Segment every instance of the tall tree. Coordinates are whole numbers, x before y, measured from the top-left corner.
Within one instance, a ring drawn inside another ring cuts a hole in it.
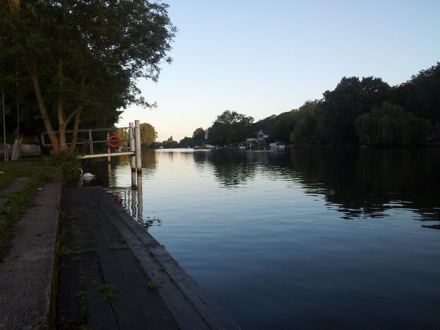
[[[317,100],[313,101],[308,101],[303,105],[296,111],[294,113],[294,128],[289,137],[291,142],[298,144],[313,144],[318,142],[319,138],[319,122],[317,114],[320,105],[320,101]]]
[[[402,146],[421,145],[426,143],[427,139],[427,135],[429,128],[429,121],[415,116],[411,113],[405,112],[403,107],[387,102],[383,102],[381,106],[374,107],[371,112],[359,116],[356,120],[356,129],[361,143],[369,145],[391,145]]]
[[[134,103],[144,106],[151,105],[139,96],[140,91],[136,86],[136,79],[143,77],[156,81],[160,72],[160,63],[164,60],[170,62],[166,54],[171,48],[170,44],[175,35],[176,29],[170,22],[167,12],[168,5],[143,0],[125,1],[104,0],[100,1],[76,0],[33,1],[28,0],[0,0],[1,30],[2,41],[16,60],[26,68],[34,89],[35,97],[45,127],[48,133],[54,152],[72,152],[76,146],[77,132],[82,118],[90,121],[109,118],[115,123],[119,115],[118,109]],[[66,129],[74,129],[71,142],[66,140]]]
[[[223,143],[230,144],[233,142],[238,142],[242,141],[250,134],[254,118],[252,117],[237,113],[236,111],[227,110],[217,117],[209,131],[209,139],[215,143]]]
[[[204,143],[205,139],[205,131],[203,128],[199,127],[193,132],[192,139],[192,143],[195,145],[201,145]]]
[[[146,146],[149,146],[155,142],[157,138],[157,133],[152,125],[148,123],[142,123],[140,125],[141,143]]]
[[[286,142],[289,140],[289,135],[293,130],[295,126],[296,120],[296,110],[291,111],[287,112],[278,115],[270,131],[270,137],[274,140],[278,140]]]
[[[345,78],[345,76],[337,86],[334,91],[326,91],[323,95],[324,97],[319,110],[323,138],[325,142],[335,144],[343,144],[358,143],[358,139],[355,128],[355,120],[358,116],[370,111],[375,105],[379,105],[389,98],[390,87],[379,78],[368,77],[361,80],[356,77]]]
[[[413,85],[415,101],[413,101],[414,108],[405,109],[412,112],[418,116],[431,120],[432,124],[438,128],[440,124],[440,61],[436,65],[431,67],[426,70],[421,71],[411,79],[410,84]]]

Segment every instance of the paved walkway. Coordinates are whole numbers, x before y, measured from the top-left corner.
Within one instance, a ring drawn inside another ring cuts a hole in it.
[[[41,328],[76,329],[87,326],[92,329],[239,329],[236,325],[220,308],[188,275],[157,241],[128,215],[101,187],[86,187],[68,188],[63,191],[62,216],[58,222],[58,210],[61,187],[58,182],[45,185],[35,198],[35,202],[17,224],[17,234],[12,243],[13,248],[0,266],[0,329],[37,329]],[[60,228],[59,253],[59,267],[55,267],[55,240],[58,224]],[[52,283],[59,283],[57,304],[50,304],[56,294]],[[56,315],[50,312],[56,308]],[[52,271],[59,268],[59,272]]]
[[[0,329],[38,329],[50,327],[52,325],[47,321],[53,318],[51,301],[55,294],[53,277],[56,276],[55,259],[55,251],[60,200],[61,183],[48,183],[39,191],[32,204],[26,211],[21,220],[17,222],[14,228],[15,235],[11,243],[11,248],[0,266]],[[22,188],[26,180],[19,179],[11,185],[8,189],[2,190],[2,196]]]

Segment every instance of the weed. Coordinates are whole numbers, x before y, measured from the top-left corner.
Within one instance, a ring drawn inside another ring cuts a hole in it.
[[[58,254],[60,257],[65,256],[75,255],[80,254],[92,252],[94,252],[97,250],[95,249],[90,248],[76,249],[70,249],[68,248],[63,244],[58,247]]]
[[[71,229],[70,232],[72,236],[73,241],[73,245],[75,246],[79,246],[80,242],[80,232],[79,227],[75,225],[71,225]]]
[[[78,275],[80,282],[83,283],[85,282],[86,276],[85,272],[81,271],[80,271]]]
[[[125,238],[121,233],[120,231],[112,221],[112,226],[115,231],[117,236],[120,243],[126,243],[126,239]]]
[[[79,305],[79,309],[80,317],[83,319],[87,317],[87,313],[86,296],[86,292],[84,291],[80,291],[75,294],[75,298],[76,298]]]
[[[157,291],[159,288],[159,284],[155,282],[150,280],[149,282],[148,280],[148,286],[152,289]]]
[[[115,287],[111,285],[107,284],[101,284],[97,289],[107,300],[111,300],[113,297],[115,289]]]

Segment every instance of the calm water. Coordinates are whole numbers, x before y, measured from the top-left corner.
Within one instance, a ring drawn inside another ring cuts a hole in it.
[[[440,329],[440,201],[440,149],[406,150],[372,150],[340,151],[321,149],[302,149],[287,152],[269,151],[240,152],[176,150],[166,151],[147,151],[143,154],[142,203],[137,205],[138,200],[131,188],[131,174],[127,159],[117,160],[110,172],[98,166],[94,169],[104,184],[114,188],[123,200],[127,208],[191,275],[243,329],[403,329]]]

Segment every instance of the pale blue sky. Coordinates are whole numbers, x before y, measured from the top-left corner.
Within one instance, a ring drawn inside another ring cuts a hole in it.
[[[440,0],[203,0],[164,0],[170,5],[169,16],[178,30],[170,55],[174,59],[171,65],[163,64],[158,84],[144,81],[139,83],[143,96],[150,102],[157,102],[158,108],[148,110],[132,107],[124,112],[118,125],[123,126],[136,119],[152,124],[158,133],[158,142],[172,137],[178,142],[186,136],[191,137],[197,127],[208,128],[222,111],[231,110],[253,117],[257,121],[266,117],[299,108],[308,100],[321,99],[324,91],[334,89],[343,76],[379,77],[391,85],[397,85],[410,79],[415,74],[440,62]]]

